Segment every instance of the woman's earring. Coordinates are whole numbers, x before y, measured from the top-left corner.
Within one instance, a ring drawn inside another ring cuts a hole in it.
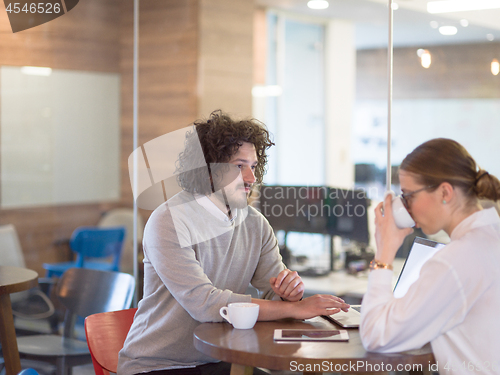
[[[442,203],[445,204],[447,203],[446,200],[443,200]]]

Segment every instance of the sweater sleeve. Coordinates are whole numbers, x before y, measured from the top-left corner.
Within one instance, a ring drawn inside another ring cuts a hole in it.
[[[280,300],[279,296],[275,294],[271,287],[269,280],[272,277],[276,277],[280,272],[286,268],[283,262],[280,253],[277,239],[272,228],[266,219],[259,213],[254,213],[260,216],[262,242],[260,255],[257,267],[251,282],[252,286],[259,290],[261,299]]]
[[[370,273],[368,289],[362,301],[360,333],[362,342],[366,350],[380,352],[396,352],[419,348],[464,320],[466,312],[466,301],[462,285],[454,269],[443,260],[431,259],[422,268],[419,278],[409,289],[405,296],[398,299],[393,296],[391,289],[392,270],[375,270]]]

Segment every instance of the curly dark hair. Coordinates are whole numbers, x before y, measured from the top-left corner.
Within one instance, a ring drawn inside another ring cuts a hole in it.
[[[266,171],[267,157],[266,150],[275,144],[270,140],[270,134],[263,123],[255,119],[234,120],[227,114],[219,110],[212,112],[208,120],[198,120],[194,122],[192,131],[187,132],[184,151],[180,154],[176,164],[177,179],[180,187],[189,192],[207,195],[214,192],[214,182],[215,176],[219,175],[218,170],[224,171],[225,166],[218,163],[228,163],[244,142],[252,143],[256,149],[257,163],[255,170],[256,183],[261,184]],[[203,156],[207,165],[200,167],[200,160]]]

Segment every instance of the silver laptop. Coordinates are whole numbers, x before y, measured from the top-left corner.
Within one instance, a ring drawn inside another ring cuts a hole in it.
[[[401,298],[405,295],[412,284],[418,279],[421,267],[429,259],[440,249],[445,246],[444,244],[418,237],[415,237],[414,241],[406,259],[393,291],[395,298]],[[327,320],[332,321],[344,328],[352,328],[359,327],[361,316],[360,311],[361,305],[352,305],[348,312],[342,311],[336,314],[324,316]]]

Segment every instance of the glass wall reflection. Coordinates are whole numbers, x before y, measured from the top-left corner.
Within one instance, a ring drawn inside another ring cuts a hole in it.
[[[365,187],[374,202],[380,199],[385,187],[387,104],[387,0],[333,0],[326,10],[307,9],[307,1],[262,0],[164,1],[143,0],[140,4],[139,75],[139,145],[188,125],[195,119],[208,116],[212,110],[222,109],[236,116],[255,116],[268,124],[278,143],[270,155],[271,162],[267,183],[315,185],[322,184]],[[85,103],[73,101],[76,113],[67,106],[60,107],[66,126],[56,135],[47,129],[47,116],[56,115],[36,97],[29,97],[30,108],[40,108],[37,116],[22,115],[26,125],[26,139],[19,141],[22,131],[9,140],[8,125],[7,108],[2,107],[0,177],[2,186],[12,186],[16,163],[21,163],[26,171],[17,191],[2,189],[0,225],[15,225],[26,266],[44,275],[43,263],[67,260],[73,256],[65,242],[78,226],[99,225],[102,215],[115,208],[131,209],[133,205],[127,160],[132,151],[133,118],[132,93],[133,1],[87,0],[81,2],[68,14],[28,30],[12,33],[7,16],[0,19],[0,63],[1,67],[42,67],[71,72],[113,75],[119,82],[119,103],[114,102],[112,110],[120,123],[98,125],[103,132],[89,131],[96,139],[82,139],[88,134],[71,132],[82,117],[70,119],[88,108]],[[500,88],[498,66],[500,59],[499,9],[469,12],[427,13],[426,1],[416,0],[411,2],[397,1],[398,9],[394,10],[394,83],[392,164],[395,169],[404,156],[420,143],[433,137],[449,137],[463,143],[483,168],[499,176]],[[4,194],[21,194],[28,186],[47,197],[46,186],[64,186],[63,196],[67,196],[71,187],[56,183],[62,179],[69,185],[75,176],[85,176],[85,192],[93,199],[49,200],[29,203],[20,207],[9,206]],[[44,153],[42,158],[27,158],[27,138],[33,154],[40,143],[70,147],[72,143],[113,147],[115,160],[93,149],[94,156],[84,162],[73,153],[64,160],[64,168],[52,171],[54,156]],[[103,165],[113,180],[112,188],[104,182]],[[151,212],[141,209],[139,213],[146,222]],[[2,89],[2,103],[9,99]],[[92,196],[91,188],[104,194]],[[340,108],[346,113],[331,115]],[[39,181],[40,173],[50,180]]]

